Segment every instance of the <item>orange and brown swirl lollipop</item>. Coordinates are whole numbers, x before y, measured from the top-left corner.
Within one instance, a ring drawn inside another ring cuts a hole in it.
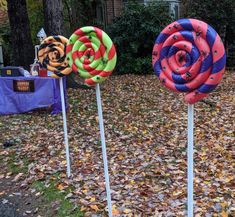
[[[43,40],[40,46],[38,53],[39,61],[42,67],[53,73],[51,77],[55,78],[59,78],[69,74],[72,72],[72,69],[70,68],[66,59],[66,47],[68,40],[68,39],[62,36],[58,35],[59,36],[50,36]]]

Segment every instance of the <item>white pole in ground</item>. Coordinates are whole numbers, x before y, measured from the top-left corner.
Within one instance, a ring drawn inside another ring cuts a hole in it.
[[[100,133],[102,147],[102,151],[104,167],[105,180],[106,186],[106,190],[108,207],[109,217],[112,217],[112,205],[111,198],[110,185],[108,168],[108,164],[107,157],[105,140],[104,127],[102,109],[102,104],[101,100],[100,87],[98,83],[96,86],[96,94],[98,110],[99,121]]]
[[[70,177],[71,175],[70,159],[69,146],[68,139],[67,122],[66,116],[65,101],[64,93],[63,80],[62,78],[59,79],[60,89],[61,100],[62,108],[63,122],[64,134],[64,138],[66,150],[66,155],[67,171],[67,177]]]
[[[187,195],[187,199],[188,217],[193,217],[193,191],[194,193],[193,186],[194,175],[193,168],[193,144],[193,138],[194,118],[194,109],[193,105],[188,104],[188,139],[187,158],[187,164],[188,168],[187,173],[187,179],[188,184]]]

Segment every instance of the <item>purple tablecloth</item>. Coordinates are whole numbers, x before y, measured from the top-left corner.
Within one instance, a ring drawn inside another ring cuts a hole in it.
[[[55,114],[61,112],[61,103],[59,83],[59,79],[39,77],[0,77],[0,115],[23,113],[30,111],[37,108],[43,108],[47,107],[52,106],[52,114]],[[34,80],[34,92],[15,92],[13,86],[13,80]],[[67,102],[66,85],[65,78],[63,78],[65,98],[66,98],[65,102]]]

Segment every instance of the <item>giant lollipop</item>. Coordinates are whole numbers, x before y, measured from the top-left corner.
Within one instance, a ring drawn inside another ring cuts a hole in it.
[[[64,94],[64,90],[62,77],[71,73],[72,69],[68,66],[68,63],[66,57],[66,45],[68,41],[68,39],[62,36],[58,35],[59,36],[50,36],[43,40],[39,48],[38,55],[41,66],[49,71],[53,72],[52,73],[51,77],[55,78],[59,78],[60,90],[62,109],[63,118],[64,136],[65,143],[66,149],[67,174],[68,178],[71,174],[70,162],[69,153],[68,135],[67,132],[67,124],[65,106]]]
[[[207,96],[207,94],[214,90],[219,83],[225,70],[226,56],[224,46],[219,36],[213,28],[204,22],[196,19],[182,19],[172,23],[163,29],[163,30],[156,39],[152,55],[152,62],[155,72],[164,86],[173,91],[178,92],[183,92],[187,93],[185,97],[186,102],[192,104]]]
[[[43,68],[45,68],[54,73],[50,76],[56,78],[62,77],[71,73],[72,69],[68,66],[68,63],[66,59],[66,53],[65,51],[68,40],[67,38],[57,35],[59,36],[50,36],[43,40],[39,48],[38,54],[39,58],[39,62],[40,62]]]
[[[105,81],[111,74],[116,64],[116,59],[117,59],[115,47],[112,41],[108,35],[104,32],[98,28],[90,26],[79,29],[75,31],[69,39],[69,42],[66,51],[69,64],[72,68],[74,72],[78,72],[81,77],[85,78],[85,84],[89,86],[96,85],[96,93],[99,121],[100,133],[101,139],[104,168],[105,179],[107,198],[108,205],[109,217],[112,217],[112,211],[111,196],[109,178],[105,139],[103,119],[102,106],[99,83]]]
[[[193,104],[207,96],[207,94],[214,90],[221,80],[225,69],[226,58],[224,46],[219,36],[213,28],[204,22],[196,19],[181,19],[165,27],[156,39],[152,55],[152,62],[154,70],[163,85],[169,89],[176,92],[186,92],[185,100],[188,104],[188,138],[187,161],[187,165],[188,169],[187,173],[188,181],[188,189],[187,193],[188,201],[187,205],[188,213],[188,217],[193,217],[193,146]]]
[[[115,47],[112,41],[108,35],[104,32],[98,28],[90,26],[88,26],[79,29],[73,33],[69,40],[68,45],[66,51],[69,64],[72,68],[74,72],[78,72],[81,77],[85,78],[85,84],[89,86],[95,85],[102,82],[107,79],[108,76],[110,76],[115,67],[117,58],[116,53]]]

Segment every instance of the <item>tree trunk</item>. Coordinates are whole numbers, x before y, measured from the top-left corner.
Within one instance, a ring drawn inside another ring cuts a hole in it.
[[[12,63],[17,66],[22,66],[26,68],[27,69],[29,69],[29,65],[33,63],[34,57],[34,50],[31,37],[30,30],[29,20],[27,10],[26,4],[26,0],[7,0],[8,4],[8,15],[10,23],[11,35],[11,42],[13,58]]]
[[[63,9],[62,0],[43,0],[44,16],[44,20],[46,33],[48,36],[51,35],[63,35]]]
[[[64,31],[63,26],[64,19],[63,18],[63,12],[62,14],[63,9],[62,0],[43,0],[44,16],[44,20],[46,33],[48,36],[55,35],[63,35]],[[68,75],[66,80],[66,84],[67,88],[77,88],[81,87],[76,83],[72,75]],[[70,4],[65,5],[67,6],[68,10],[70,10],[69,5]]]
[[[93,25],[93,24],[96,20],[96,4],[99,3],[104,2],[101,0],[96,1],[94,0],[87,1],[69,0],[65,0],[63,1],[68,14],[69,23],[70,27],[71,30],[74,31],[80,27],[84,26]]]

